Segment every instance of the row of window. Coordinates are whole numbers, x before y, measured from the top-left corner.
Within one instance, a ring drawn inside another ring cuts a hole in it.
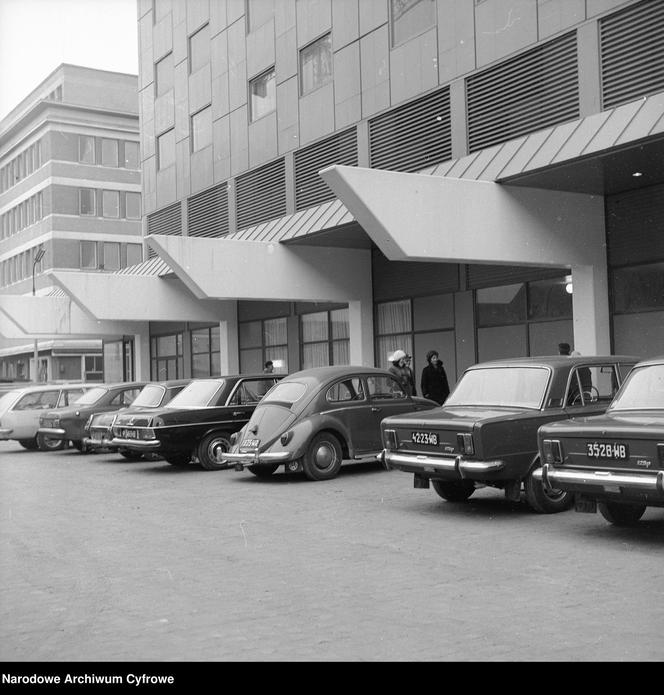
[[[35,246],[8,259],[0,262],[0,286],[6,286],[32,277],[33,269],[33,265],[35,274],[43,271],[43,257],[37,262],[35,262],[36,253],[39,246]]]
[[[29,175],[39,168],[42,164],[41,141],[37,141],[28,147],[16,156],[0,169],[0,193],[4,192]]]
[[[78,162],[88,164],[96,164],[107,167],[117,168],[140,169],[140,158],[139,143],[134,141],[122,140],[84,135],[78,135]]]
[[[79,266],[81,270],[95,270],[116,271],[142,262],[142,245],[135,243],[105,242],[89,241],[80,241],[80,259]]]
[[[94,216],[106,218],[141,220],[141,194],[136,192],[86,188],[80,188],[79,193],[79,214],[83,216]]]
[[[12,208],[0,216],[0,239],[5,239],[27,227],[43,219],[43,193],[40,191]]]

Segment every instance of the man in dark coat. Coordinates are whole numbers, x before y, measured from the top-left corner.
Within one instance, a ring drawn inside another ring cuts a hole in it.
[[[447,376],[442,362],[439,358],[438,352],[434,350],[430,350],[426,356],[427,364],[422,371],[421,382],[422,395],[442,405],[448,396],[450,392]]]

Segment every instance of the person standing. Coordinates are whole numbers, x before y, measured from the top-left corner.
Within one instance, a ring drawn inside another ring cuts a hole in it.
[[[413,396],[413,391],[412,372],[407,368],[405,360],[407,356],[403,350],[397,349],[392,355],[388,356],[388,361],[392,363],[387,370],[394,375],[406,394]]]
[[[414,374],[411,366],[412,358],[411,354],[406,354],[406,357],[404,359],[404,369],[406,370],[407,374],[408,381],[410,385],[411,391],[411,396],[417,396],[417,392],[416,387]]]
[[[272,373],[274,372],[274,368],[273,361],[269,360],[265,362],[265,363],[263,371],[265,373]]]
[[[450,392],[447,376],[438,352],[434,350],[430,350],[426,355],[426,360],[427,364],[423,369],[421,379],[421,390],[423,396],[435,401],[441,405],[445,402]]]

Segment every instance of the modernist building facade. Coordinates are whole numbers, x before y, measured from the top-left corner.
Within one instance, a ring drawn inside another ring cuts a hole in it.
[[[39,298],[59,295],[69,301],[65,292],[53,282],[53,270],[83,273],[110,273],[143,261],[137,77],[64,64],[58,67],[0,122],[0,334],[0,377],[12,379],[35,378],[34,345],[24,328],[28,308],[12,316],[1,310],[12,298],[35,294]],[[37,326],[38,380],[79,379],[100,381],[104,378],[102,340],[109,335],[95,332],[94,327],[82,334],[70,334],[70,324],[60,324],[57,331],[49,331],[46,326]]]
[[[664,336],[664,4],[648,0],[274,0],[138,0],[139,86],[146,262],[102,279],[88,273],[56,272],[53,277],[73,302],[55,301],[49,310],[72,325],[93,319],[132,338],[138,376],[157,378],[258,370],[270,358],[285,372],[320,364],[351,362],[383,366],[395,347],[412,353],[419,373],[427,350],[438,349],[453,381],[469,363],[504,356],[551,354],[563,339],[583,354],[630,353],[645,357],[662,352]]]

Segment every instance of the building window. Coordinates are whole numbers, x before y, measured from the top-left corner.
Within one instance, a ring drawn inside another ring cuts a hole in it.
[[[95,190],[86,188],[82,189],[79,189],[79,214],[86,216],[93,216],[96,214],[95,195]]]
[[[194,73],[199,69],[210,62],[210,40],[209,25],[206,24],[189,38],[189,65],[190,73]]]
[[[118,142],[117,140],[102,138],[101,141],[101,163],[103,166],[114,167],[119,167]]]
[[[130,192],[125,193],[125,215],[127,219],[141,219],[141,197],[140,193]]]
[[[84,377],[84,381],[97,382],[103,382],[103,355],[86,355],[84,359],[85,370]]]
[[[376,364],[380,367],[389,367],[388,356],[398,349],[402,349],[408,354],[413,354],[413,325],[411,300],[403,300],[383,303],[376,305]]]
[[[140,165],[139,156],[139,145],[137,142],[129,141],[124,141],[124,168],[131,169],[138,169]]]
[[[525,322],[527,313],[526,296],[526,286],[524,282],[516,284],[480,289],[476,291],[477,322],[479,327],[516,324]]]
[[[191,133],[192,151],[198,151],[212,144],[212,112],[211,105],[194,114],[191,118]]]
[[[120,269],[120,244],[117,242],[103,242],[103,269],[107,271],[115,271]]]
[[[396,46],[428,29],[436,24],[436,0],[390,0],[390,25],[392,46]]]
[[[97,243],[92,241],[80,241],[80,268],[84,270],[96,270],[98,266],[97,251]]]
[[[331,35],[327,34],[314,42],[300,51],[300,91],[303,96],[332,81],[333,71],[333,59],[332,52]]]
[[[93,164],[96,162],[95,153],[95,142],[94,137],[81,135],[79,138],[79,162],[84,163]]]
[[[305,314],[300,317],[302,348],[302,369],[314,367],[331,365],[349,364],[349,329],[348,308],[331,311],[326,311],[309,314]]]
[[[136,265],[142,262],[142,256],[143,250],[141,244],[128,243],[126,247],[126,267]]]
[[[161,381],[180,378],[183,374],[183,366],[184,362],[183,353],[183,333],[174,334],[155,337],[151,337],[151,379]]]
[[[218,325],[207,328],[192,330],[191,335],[192,375],[194,378],[220,375],[220,329]]]
[[[160,96],[166,93],[173,88],[174,71],[173,54],[169,53],[155,64],[155,81],[156,95]]]
[[[175,163],[175,129],[173,128],[158,136],[158,169],[161,170],[167,168]]]
[[[272,68],[250,81],[249,85],[250,97],[250,120],[254,121],[271,112],[276,109],[276,76],[275,69]]]
[[[240,364],[242,373],[253,373],[262,372],[266,360],[272,360],[274,364],[274,371],[278,373],[288,373],[288,354],[287,317],[272,319],[239,323]]]
[[[102,193],[102,216],[106,218],[119,218],[120,214],[119,207],[119,191],[112,191],[104,190]]]
[[[664,309],[664,263],[657,263],[623,268],[614,270],[612,274],[613,296],[614,309],[615,313],[635,313],[643,311]]]

